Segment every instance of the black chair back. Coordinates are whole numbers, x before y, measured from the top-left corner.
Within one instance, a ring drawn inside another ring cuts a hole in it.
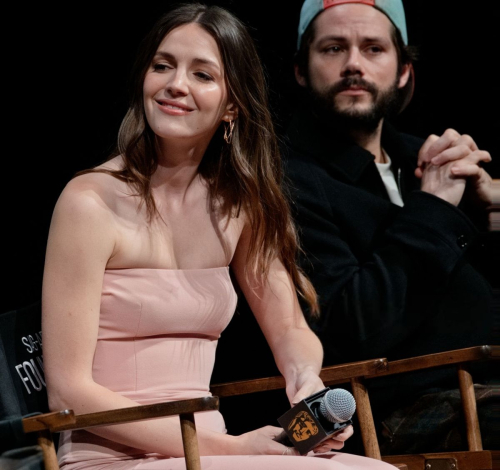
[[[48,401],[43,366],[43,359],[41,329],[41,302],[37,302],[25,307],[0,314],[0,451],[29,445],[33,442],[24,436],[21,419],[32,414],[44,413],[48,411]]]

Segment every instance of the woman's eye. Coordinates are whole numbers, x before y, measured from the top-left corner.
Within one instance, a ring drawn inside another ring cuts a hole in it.
[[[157,64],[153,64],[153,70],[158,71],[163,71],[171,68],[171,66],[165,63],[155,63]]]
[[[207,73],[205,72],[196,72],[195,75],[196,76],[202,80],[205,81],[212,81],[213,79],[213,77]]]

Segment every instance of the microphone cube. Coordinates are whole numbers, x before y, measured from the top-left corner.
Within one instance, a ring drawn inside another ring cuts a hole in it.
[[[319,409],[323,397],[330,389],[326,388],[304,399],[297,404],[278,418],[278,422],[285,432],[293,446],[303,455],[309,452],[323,441],[340,431],[352,423],[351,419],[341,423],[332,423],[322,416]]]

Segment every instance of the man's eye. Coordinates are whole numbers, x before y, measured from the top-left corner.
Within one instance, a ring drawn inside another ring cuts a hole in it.
[[[376,54],[382,52],[382,48],[379,46],[371,46],[367,48],[368,52]]]
[[[337,45],[333,45],[335,46],[329,46],[324,49],[324,52],[331,53],[337,53],[341,51],[341,47]]]

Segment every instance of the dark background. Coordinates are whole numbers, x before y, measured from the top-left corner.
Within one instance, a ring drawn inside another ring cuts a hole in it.
[[[7,280],[2,291],[2,311],[26,305],[40,298],[45,245],[53,206],[63,187],[76,171],[96,165],[106,158],[113,145],[120,121],[126,110],[125,88],[132,60],[139,41],[169,2],[143,2],[123,3],[74,3],[65,8],[39,3],[35,7],[19,2],[4,15],[4,24],[10,31],[4,43],[4,92],[8,112],[4,113],[3,180],[8,185],[4,195],[5,275]],[[500,178],[499,121],[500,83],[497,72],[498,48],[494,40],[493,18],[499,16],[495,1],[479,0],[474,2],[405,0],[410,43],[420,48],[420,60],[415,64],[416,84],[414,98],[397,123],[400,129],[425,137],[431,133],[441,134],[448,126],[472,135],[479,147],[490,151],[494,160],[484,168],[495,178]],[[282,131],[296,100],[292,64],[301,0],[258,0],[252,1],[229,0],[210,2],[229,8],[249,25],[265,67],[270,88],[270,100],[278,131]]]

